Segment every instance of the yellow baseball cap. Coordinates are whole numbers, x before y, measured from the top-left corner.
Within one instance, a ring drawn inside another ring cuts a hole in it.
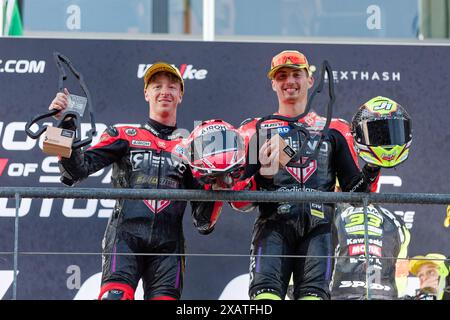
[[[157,63],[151,65],[146,71],[144,77],[144,88],[148,87],[148,83],[153,75],[160,72],[168,72],[174,75],[180,80],[182,93],[184,93],[184,82],[180,72],[178,68],[167,63],[163,62],[155,62]]]
[[[420,267],[425,264],[434,264],[438,269],[439,275],[445,277],[449,274],[449,270],[446,265],[445,262],[446,257],[444,255],[437,253],[430,253],[424,256],[419,255],[414,257],[410,260],[409,269],[412,274],[416,276],[418,272]]]
[[[315,70],[315,66],[310,66],[306,57],[303,53],[295,50],[285,50],[276,55],[272,59],[271,64],[271,68],[267,75],[269,79],[273,79],[276,72],[283,67],[287,67],[297,69],[306,69],[310,77]]]

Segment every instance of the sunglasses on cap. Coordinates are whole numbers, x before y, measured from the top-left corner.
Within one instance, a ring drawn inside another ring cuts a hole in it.
[[[297,51],[284,51],[273,57],[271,66],[274,68],[280,65],[292,64],[297,65],[303,65],[306,67],[308,66],[308,62],[305,56],[301,53]]]
[[[271,64],[271,69],[268,73],[268,78],[272,79],[278,70],[283,67],[294,67],[299,69],[303,69],[303,68],[307,70],[311,77],[313,71],[310,67],[306,57],[298,51],[292,50],[287,50],[280,53],[273,57]]]

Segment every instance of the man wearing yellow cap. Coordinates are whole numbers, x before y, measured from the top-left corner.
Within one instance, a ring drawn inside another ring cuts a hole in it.
[[[449,270],[446,263],[446,258],[444,255],[437,253],[430,253],[424,256],[415,256],[410,261],[410,272],[419,279],[419,289],[416,290],[416,295],[413,299],[422,300],[443,300],[446,287],[446,278],[449,274]]]
[[[182,100],[184,92],[184,82],[178,68],[164,62],[159,62],[152,65],[146,72],[144,78],[144,97],[148,104],[148,119],[138,128],[130,126],[110,126],[102,135],[99,143],[84,152],[79,149],[73,151],[70,158],[61,158],[60,165],[66,184],[72,185],[86,178],[91,174],[113,163],[112,179],[114,187],[120,188],[177,189],[196,189],[200,188],[183,156],[182,137],[176,134],[177,109]],[[119,199],[116,204],[108,224],[103,241],[103,265],[102,282],[99,299],[116,300],[125,300],[134,299],[134,293],[140,279],[143,279],[144,299],[170,300],[179,299],[182,293],[184,268],[184,239],[182,227],[182,220],[186,205],[186,201],[156,200],[139,200]],[[203,235],[211,232],[222,207],[222,202],[191,202],[194,224]],[[64,92],[58,93],[48,108],[62,110],[67,109],[69,94],[66,88]],[[68,129],[74,125],[69,119],[64,125]],[[136,253],[151,253],[156,255],[140,255]]]
[[[352,137],[348,123],[340,119],[333,119],[323,141],[321,139],[326,119],[311,111],[307,113],[308,92],[314,85],[313,70],[305,55],[295,50],[286,50],[275,55],[272,59],[270,69],[267,75],[271,82],[272,90],[277,94],[278,108],[270,119],[261,123],[258,118],[245,120],[239,128],[246,142],[249,156],[247,163],[247,175],[235,185],[234,190],[261,190],[282,192],[334,191],[336,177],[338,177],[343,191],[367,192],[379,174],[379,167],[364,168],[362,173],[358,168],[355,151],[349,147]],[[255,222],[251,246],[250,277],[249,295],[251,299],[281,299],[285,296],[292,273],[294,286],[293,298],[307,300],[330,299],[329,284],[331,273],[331,258],[332,254],[331,235],[331,223],[334,210],[334,205],[319,203],[258,203],[236,202],[231,205],[238,210],[247,211],[259,206],[259,215]],[[279,144],[270,142],[277,134],[297,153],[287,165],[279,165],[280,153]],[[259,134],[259,128],[267,130],[267,138],[259,139],[261,146],[253,144]],[[318,149],[317,156],[309,159],[306,165],[302,162],[308,154],[312,154]],[[308,142],[304,140],[306,135],[299,132],[309,132]],[[251,163],[254,158],[261,159],[260,163]],[[282,120],[279,116],[297,120]],[[302,258],[283,257],[297,255]],[[276,163],[275,169],[269,166]],[[259,157],[252,157],[255,152]]]

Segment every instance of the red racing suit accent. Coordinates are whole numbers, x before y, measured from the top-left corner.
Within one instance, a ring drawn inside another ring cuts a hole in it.
[[[139,200],[119,199],[116,203],[107,227],[103,241],[104,262],[103,266],[102,285],[111,282],[125,283],[135,289],[141,277],[144,281],[144,298],[148,299],[158,296],[169,296],[179,299],[181,294],[184,270],[184,256],[163,254],[184,254],[184,237],[182,227],[182,220],[187,202],[167,200]],[[174,133],[176,127],[168,127],[150,119],[149,122],[138,128],[129,126],[109,127],[102,135],[98,143],[84,152],[79,149],[73,151],[70,159],[61,158],[60,167],[67,184],[71,185],[82,180],[91,174],[111,164],[113,165],[112,180],[114,188],[149,189],[202,189],[200,185],[193,177],[191,170],[184,157],[183,139]],[[222,208],[222,202],[191,202],[193,223],[201,234],[211,233]],[[136,253],[159,253],[162,255],[148,256],[132,255]],[[67,123],[66,128],[74,124]]]
[[[366,165],[361,174],[358,162],[358,157],[354,147],[354,143],[348,122],[342,119],[332,119],[329,128],[329,135],[332,139],[332,147],[337,147],[341,150],[334,149],[334,151],[339,151],[342,156],[341,158],[342,166],[333,165],[337,171],[321,174],[340,177],[339,181],[346,184],[342,188],[343,191],[352,191],[375,192],[379,181],[379,168],[373,168]],[[256,122],[260,119],[257,118],[253,119],[245,120],[239,129],[240,134],[244,137],[248,155],[252,153],[248,150],[254,142],[256,130]],[[256,174],[249,177],[244,175],[244,179],[235,183],[233,190],[260,190],[261,185],[268,181],[264,178]],[[310,126],[312,131],[316,130],[320,131],[326,120],[325,118],[318,116],[315,112],[311,112],[306,116],[298,121]],[[232,207],[240,211],[250,211],[258,205],[250,202],[232,202]],[[329,176],[327,180],[315,190],[309,191],[334,191],[335,179]],[[270,128],[274,129],[281,128],[286,128],[287,122],[275,119],[264,122],[265,128]],[[297,175],[298,170],[290,170],[291,175],[297,176],[296,181],[286,174],[286,169],[282,169],[279,173],[289,177],[286,182],[298,186],[302,184]],[[311,183],[306,183],[303,187],[308,188]],[[259,186],[255,178],[262,182]],[[344,137],[347,146],[342,142]],[[350,163],[350,155],[354,162]],[[292,145],[292,141],[285,141]],[[275,133],[280,133],[277,129]],[[333,169],[330,164],[329,168]],[[356,186],[354,190],[351,189]]]
[[[334,129],[340,132],[347,142],[350,151],[353,159],[358,168],[360,168],[358,162],[358,156],[356,152],[356,150],[354,146],[354,139],[349,126],[348,122],[342,119],[332,119],[331,123],[330,124],[330,129]],[[379,178],[380,174],[377,174],[374,181],[371,180],[370,188],[370,192],[376,192],[378,185]]]

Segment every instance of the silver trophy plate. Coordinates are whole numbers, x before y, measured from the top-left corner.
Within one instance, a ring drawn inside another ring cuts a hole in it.
[[[68,106],[65,111],[66,112],[75,112],[77,113],[82,117],[84,113],[85,108],[87,104],[87,98],[85,97],[72,94],[69,94],[68,105]]]

